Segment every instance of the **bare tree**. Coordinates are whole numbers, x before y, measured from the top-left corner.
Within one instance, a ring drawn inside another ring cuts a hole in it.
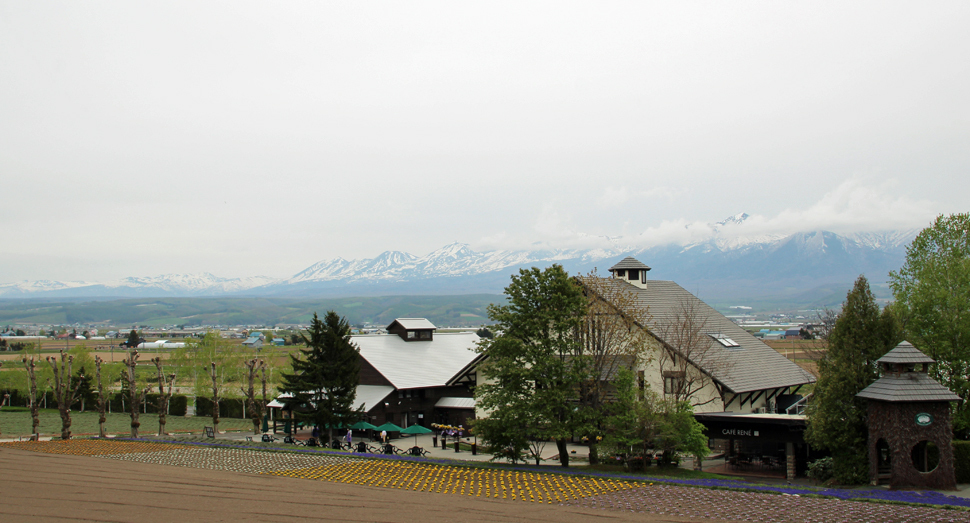
[[[260,433],[260,423],[265,410],[266,403],[265,400],[266,393],[265,380],[265,361],[256,358],[244,362],[248,370],[247,376],[248,380],[248,389],[239,389],[245,396],[254,428],[254,434]],[[263,400],[259,402],[256,398],[255,389],[255,383],[256,373],[262,370],[263,380]]]
[[[262,399],[260,405],[260,419],[265,421],[267,414],[268,397],[267,394],[267,375],[266,377],[267,366],[264,362],[260,367],[261,380],[262,390]]]
[[[159,427],[158,435],[161,436],[168,434],[165,429],[169,404],[174,384],[176,378],[176,374],[172,373],[167,376],[164,375],[163,370],[162,361],[160,357],[156,357],[151,360],[156,367],[159,393],[157,403]],[[168,387],[167,393],[165,387],[166,383]]]
[[[818,367],[818,363],[827,353],[829,337],[838,317],[838,313],[830,308],[826,307],[816,313],[813,332],[814,338],[808,346],[802,344],[805,355],[814,362],[814,365],[805,366],[806,370],[810,372],[817,378],[819,377]]]
[[[37,391],[35,371],[36,365],[32,356],[29,358],[23,358],[23,362],[25,366],[27,373],[29,385],[29,392],[30,408],[32,419],[32,433],[31,440],[36,441],[39,439],[39,407],[37,399]]]
[[[131,350],[124,360],[125,368],[123,375],[128,387],[131,424],[131,438],[138,438],[138,430],[140,426],[138,410],[144,400],[146,390],[143,389],[140,396],[137,389],[137,382],[136,369],[138,354],[138,350]]]
[[[664,397],[674,403],[687,402],[694,407],[707,404],[719,399],[719,395],[712,395],[708,398],[700,397],[699,393],[709,386],[715,384],[713,376],[727,372],[733,364],[719,345],[714,339],[709,329],[708,321],[701,309],[700,300],[684,298],[670,317],[656,326],[657,332],[663,343],[659,356],[659,364],[664,383]]]
[[[73,356],[65,354],[61,349],[59,366],[56,357],[47,357],[46,360],[52,368],[54,381],[53,390],[62,422],[61,437],[64,441],[71,439],[71,429],[72,422],[70,414],[71,407],[77,398],[77,383],[72,388],[72,370]],[[85,376],[80,376],[78,381],[85,380]]]
[[[218,434],[219,412],[219,397],[220,381],[218,376],[216,363],[212,362],[210,365],[210,375],[212,382],[212,408],[213,430],[214,434]]]
[[[647,363],[652,356],[650,349],[653,338],[648,330],[644,328],[650,317],[648,308],[638,302],[636,292],[626,282],[598,276],[595,271],[590,274],[578,277],[587,298],[587,305],[584,318],[578,332],[580,340],[578,355],[588,366],[588,379],[580,385],[579,404],[590,413],[590,422],[584,436],[588,437],[590,465],[598,463],[597,441],[604,429],[601,414],[605,403],[611,401],[614,389],[612,383],[621,367],[636,369]]]
[[[96,356],[95,361],[97,385],[98,399],[97,397],[96,407],[99,414],[99,438],[106,438],[105,422],[106,424],[106,410],[108,402],[108,399],[104,392],[102,381],[101,372],[103,361],[100,356]]]

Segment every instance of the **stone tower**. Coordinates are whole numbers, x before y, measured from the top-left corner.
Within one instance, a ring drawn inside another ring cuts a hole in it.
[[[955,489],[955,484],[950,403],[961,398],[928,376],[928,365],[935,362],[905,340],[877,361],[882,371],[882,377],[856,395],[868,399],[868,435],[870,478],[872,485],[888,479],[891,487],[924,487],[938,489]]]

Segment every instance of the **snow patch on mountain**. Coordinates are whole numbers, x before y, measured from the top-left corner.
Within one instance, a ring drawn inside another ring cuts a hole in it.
[[[857,253],[872,252],[896,253],[911,241],[919,231],[913,230],[838,235],[830,232],[816,231],[786,235],[755,233],[748,214],[740,213],[717,222],[687,225],[695,241],[682,246],[670,245],[649,248],[627,245],[622,237],[606,237],[603,245],[590,249],[557,249],[536,245],[534,250],[499,250],[480,252],[472,250],[468,244],[455,242],[420,257],[402,251],[386,251],[374,258],[347,260],[339,257],[318,262],[286,279],[262,277],[240,278],[220,278],[209,273],[191,274],[171,274],[153,277],[131,277],[104,283],[43,280],[0,284],[0,296],[50,295],[55,296],[110,294],[121,289],[131,293],[195,296],[244,293],[249,290],[283,292],[291,286],[309,284],[342,284],[420,281],[440,277],[453,278],[482,275],[533,264],[561,263],[589,267],[602,260],[609,260],[630,254],[650,257],[679,252],[681,263],[689,257],[708,256],[728,256],[735,259],[747,253],[795,252],[800,255],[823,255],[829,252]]]

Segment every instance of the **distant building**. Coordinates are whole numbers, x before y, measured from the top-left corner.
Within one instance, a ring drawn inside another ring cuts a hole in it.
[[[386,327],[388,334],[353,335],[350,340],[360,349],[360,377],[356,400],[358,406],[362,406],[370,422],[376,425],[391,422],[404,427],[416,424],[428,427],[433,423],[470,426],[468,422],[475,418],[475,402],[473,388],[476,382],[476,369],[483,356],[474,351],[480,338],[472,332],[450,333],[436,333],[436,326],[425,318],[398,318]],[[282,408],[282,396],[270,406]]]

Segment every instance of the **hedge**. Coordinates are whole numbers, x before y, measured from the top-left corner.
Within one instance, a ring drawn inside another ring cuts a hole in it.
[[[953,441],[956,482],[964,484],[970,483],[970,441]]]
[[[243,405],[245,400],[241,399],[221,399],[219,402],[219,413],[221,418],[244,418],[243,413]],[[212,403],[211,399],[203,397],[196,397],[196,416],[212,416]]]
[[[170,398],[169,409],[169,416],[185,416],[189,399],[183,395],[174,395]],[[128,412],[128,397],[119,393],[109,395],[110,412],[119,413]],[[17,390],[0,391],[0,399],[5,393],[10,395],[9,406],[27,406],[27,395]],[[140,410],[140,412],[157,413],[157,394],[146,394],[146,404]],[[38,400],[40,404],[44,405],[44,396],[47,396],[47,408],[58,408],[52,391],[39,395]],[[96,400],[88,400],[85,405],[87,411],[96,411]],[[75,404],[76,408],[80,405],[80,400]]]

